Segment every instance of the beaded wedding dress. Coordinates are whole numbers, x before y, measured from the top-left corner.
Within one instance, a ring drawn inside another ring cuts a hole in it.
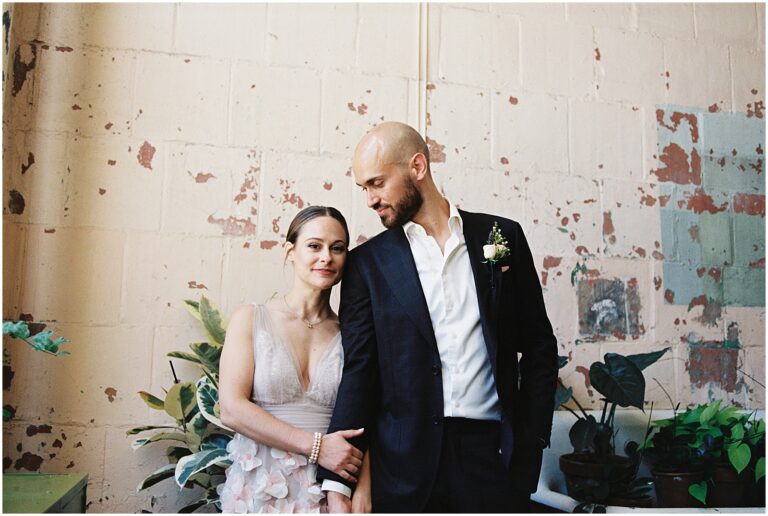
[[[276,418],[308,432],[326,432],[332,415],[343,367],[343,352],[340,333],[333,337],[311,375],[308,389],[304,390],[298,363],[290,349],[279,338],[268,310],[264,305],[254,305],[253,347],[255,367],[251,400]],[[290,453],[258,443],[240,434],[236,434],[227,447],[232,465],[226,470],[226,481],[218,487],[222,511],[226,513],[308,513],[325,511],[325,496],[316,480],[316,466],[308,463],[306,456]]]

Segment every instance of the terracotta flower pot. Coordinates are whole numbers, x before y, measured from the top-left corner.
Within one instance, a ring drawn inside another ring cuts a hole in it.
[[[688,491],[689,486],[700,482],[706,479],[706,471],[703,469],[695,471],[672,471],[668,470],[654,469],[652,473],[655,485],[657,500],[659,507],[684,508],[690,507],[701,508],[703,504],[691,496]]]
[[[740,507],[745,506],[747,502],[746,498],[747,484],[749,480],[746,469],[739,475],[730,464],[715,464],[711,470],[711,476],[712,482],[709,486],[709,490],[707,498],[707,507]]]

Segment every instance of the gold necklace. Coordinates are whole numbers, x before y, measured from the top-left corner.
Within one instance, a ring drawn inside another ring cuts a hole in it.
[[[324,317],[313,322],[311,322],[303,317],[297,312],[291,308],[287,301],[285,294],[283,298],[284,303],[290,312],[292,313],[304,323],[308,329],[313,329],[317,325],[325,321],[328,317],[328,314]]]

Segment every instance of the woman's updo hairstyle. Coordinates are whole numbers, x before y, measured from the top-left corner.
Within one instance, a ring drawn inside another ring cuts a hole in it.
[[[335,207],[319,206],[309,206],[299,211],[290,224],[288,230],[286,237],[286,241],[295,244],[301,229],[306,223],[318,217],[327,216],[331,217],[338,221],[344,230],[346,238],[346,244],[348,247],[350,238],[347,223],[343,215]]]

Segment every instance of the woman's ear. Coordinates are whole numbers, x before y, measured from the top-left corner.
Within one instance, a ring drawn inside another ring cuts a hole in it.
[[[292,256],[294,248],[295,247],[293,243],[289,242],[285,242],[283,246],[284,258],[284,264],[288,262],[288,261],[293,262],[293,256]]]

